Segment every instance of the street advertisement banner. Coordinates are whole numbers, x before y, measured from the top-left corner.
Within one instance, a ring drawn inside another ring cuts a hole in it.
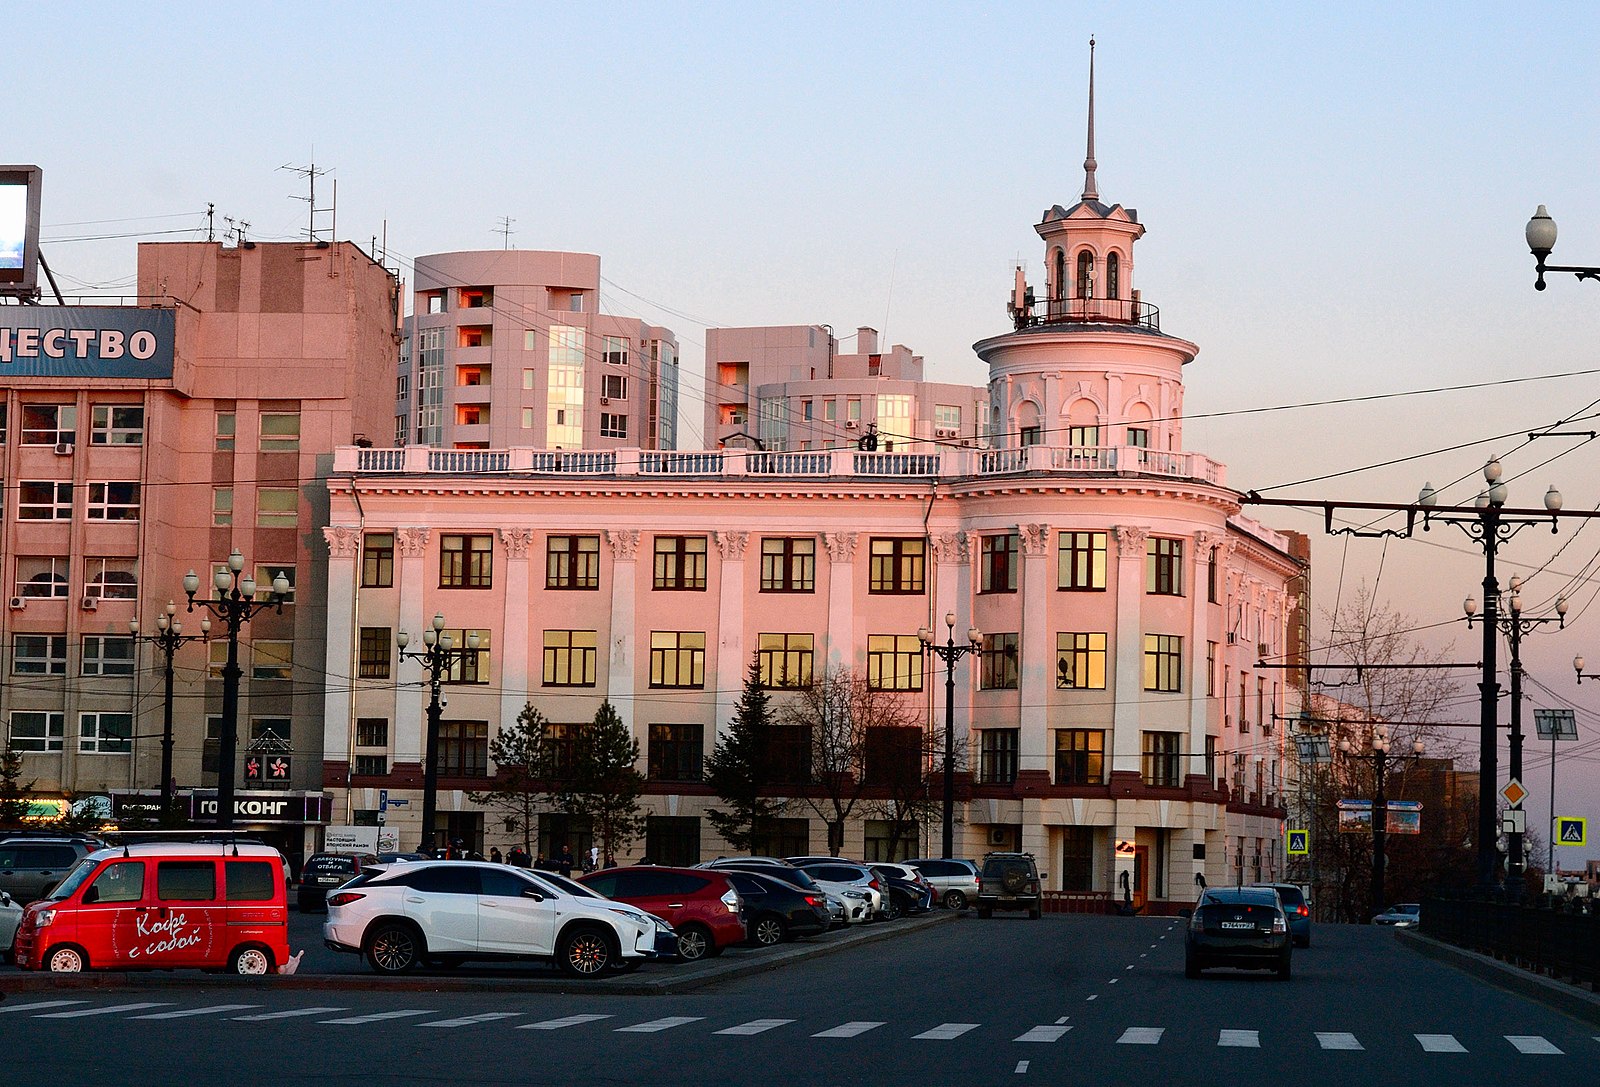
[[[1421,802],[1413,801],[1388,801],[1386,805],[1387,810],[1386,831],[1391,834],[1420,834]],[[1339,820],[1339,830],[1343,833],[1372,833],[1372,803],[1368,800],[1338,800],[1337,805]]]
[[[172,379],[176,320],[172,309],[86,306],[55,307],[41,306],[10,306],[0,309],[0,378],[26,376],[168,380]]]

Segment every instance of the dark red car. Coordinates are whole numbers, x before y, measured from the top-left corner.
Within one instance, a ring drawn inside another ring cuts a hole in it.
[[[747,936],[740,897],[725,874],[710,870],[649,866],[604,869],[581,877],[582,884],[607,897],[633,905],[667,921],[678,932],[680,956],[688,962],[720,954],[725,947],[742,942]]]

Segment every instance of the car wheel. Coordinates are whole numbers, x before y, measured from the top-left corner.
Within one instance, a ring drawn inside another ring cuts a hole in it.
[[[1276,971],[1278,979],[1283,980],[1289,980],[1291,977],[1291,955],[1286,951],[1281,957],[1278,965]]]
[[[69,945],[63,945],[52,949],[45,961],[49,972],[73,973],[88,970],[88,961],[84,952],[79,948]]]
[[[885,921],[891,921],[900,918],[905,912],[898,901],[891,897],[885,909],[881,911],[880,918]]]
[[[561,936],[557,946],[557,959],[562,970],[571,976],[583,978],[597,977],[605,973],[620,956],[614,947],[611,937],[600,929],[589,927],[569,929]]]
[[[687,962],[699,961],[712,953],[714,939],[710,930],[699,924],[688,924],[678,929],[678,949],[680,958]]]
[[[992,917],[992,909],[987,907],[979,906],[977,909],[977,914],[980,919],[988,919]]]
[[[787,930],[784,921],[776,915],[768,914],[760,916],[753,925],[752,932],[755,943],[762,947],[772,947],[784,941],[787,937]]]
[[[943,903],[946,909],[958,911],[965,911],[968,907],[968,900],[966,895],[962,890],[951,889],[944,894]]]
[[[378,973],[391,975],[401,973],[413,967],[423,960],[423,949],[419,933],[408,924],[396,922],[382,922],[375,926],[367,935],[365,953],[370,965]]]
[[[1189,979],[1197,979],[1201,977],[1203,969],[1198,959],[1193,954],[1187,954],[1185,958],[1185,976]]]
[[[269,974],[272,969],[272,962],[269,953],[258,946],[246,945],[235,949],[230,958],[229,973],[240,975],[259,976]]]

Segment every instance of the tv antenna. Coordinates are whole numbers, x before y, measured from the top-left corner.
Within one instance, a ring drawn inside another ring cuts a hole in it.
[[[331,204],[319,208],[316,201],[316,182],[318,177],[329,175],[333,170],[316,167],[314,162],[304,166],[285,164],[279,168],[297,174],[306,180],[308,187],[308,195],[290,197],[308,203],[308,225],[306,229],[307,240],[318,245],[326,244],[330,240],[336,226],[337,180],[333,180]],[[328,226],[325,228],[330,238],[321,237],[318,222],[318,215],[328,216]]]
[[[225,240],[230,242],[236,247],[240,247],[246,244],[247,239],[246,235],[250,225],[247,221],[239,220],[224,215],[223,220],[227,227],[225,234]]]
[[[510,250],[509,240],[514,231],[510,225],[516,221],[508,216],[502,216],[497,222],[499,223],[493,232],[503,235],[503,249]]]

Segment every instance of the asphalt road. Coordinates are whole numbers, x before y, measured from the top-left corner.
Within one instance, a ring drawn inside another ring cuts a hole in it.
[[[1389,930],[1319,926],[1313,947],[1295,952],[1293,981],[1223,970],[1191,982],[1182,975],[1182,922],[1169,919],[1071,916],[981,921],[970,917],[675,996],[620,996],[570,986],[566,993],[307,990],[192,987],[15,992],[0,1005],[0,1035],[10,1052],[26,1055],[27,1081],[64,1084],[320,1083],[339,1075],[388,1084],[772,1084],[832,1085],[1051,1084],[1339,1084],[1469,1085],[1536,1078],[1584,1079],[1600,1051],[1595,1028],[1414,953]]]

